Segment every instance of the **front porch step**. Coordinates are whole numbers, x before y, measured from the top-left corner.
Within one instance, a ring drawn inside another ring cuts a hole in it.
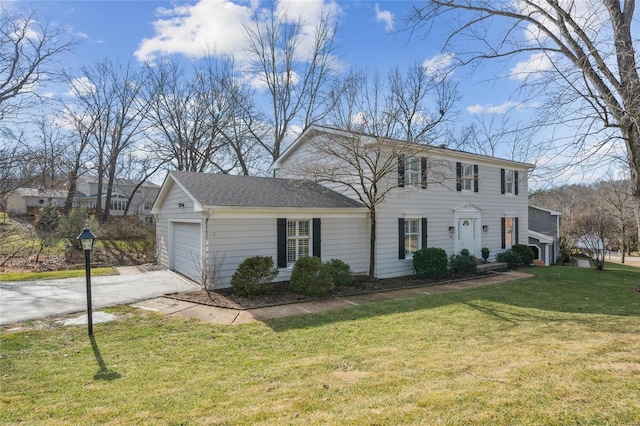
[[[486,273],[494,271],[503,271],[508,269],[508,263],[492,262],[490,263],[482,264],[478,264],[476,268],[477,269],[477,273],[481,274],[482,273]]]

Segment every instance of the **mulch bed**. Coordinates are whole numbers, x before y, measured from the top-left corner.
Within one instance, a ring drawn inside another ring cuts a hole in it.
[[[468,279],[481,276],[481,275],[456,279],[436,280],[420,279],[414,276],[370,280],[364,277],[358,277],[352,286],[335,287],[326,295],[317,297],[300,295],[293,292],[288,282],[271,283],[269,293],[248,298],[242,297],[235,294],[233,288],[226,288],[210,291],[201,290],[193,292],[169,294],[165,296],[173,299],[206,305],[234,309],[249,309],[287,304],[306,301],[329,299],[335,297],[339,297],[408,288],[436,285],[449,283],[463,279]]]

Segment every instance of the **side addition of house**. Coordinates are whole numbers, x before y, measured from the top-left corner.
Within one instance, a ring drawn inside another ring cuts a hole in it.
[[[557,263],[560,252],[560,235],[561,213],[556,211],[551,210],[536,206],[529,206],[529,231],[528,235],[529,239],[528,243],[534,252],[534,258],[542,260],[546,266]]]

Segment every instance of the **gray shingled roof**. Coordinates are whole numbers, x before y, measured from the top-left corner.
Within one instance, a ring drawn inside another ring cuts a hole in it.
[[[301,180],[217,174],[178,171],[169,172],[202,206],[277,207],[312,208],[362,208],[362,204],[313,182]]]

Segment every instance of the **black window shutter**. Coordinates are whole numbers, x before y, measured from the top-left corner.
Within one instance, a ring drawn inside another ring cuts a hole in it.
[[[460,162],[456,162],[456,189],[458,192],[462,191],[462,165]]]
[[[501,245],[502,249],[505,249],[506,247],[506,236],[505,221],[505,217],[501,218]]]
[[[277,218],[277,268],[287,268],[287,228],[286,224],[287,222],[286,218]]]
[[[312,256],[316,257],[321,258],[321,218],[313,218],[312,223],[312,240],[313,238]]]
[[[518,171],[514,171],[514,191],[515,195],[518,195]]]
[[[421,221],[421,248],[427,248],[428,237],[427,228],[427,218],[422,218]]]
[[[399,247],[399,259],[405,259],[405,231],[404,218],[399,218],[398,221],[398,225]]]
[[[404,155],[400,155],[398,158],[398,186],[400,187],[404,187],[405,183],[404,174],[404,164],[405,160]]]
[[[501,172],[501,194],[505,194],[506,190],[505,189],[505,169],[501,169],[500,174]]]
[[[427,158],[422,156],[421,161],[421,186],[423,189],[427,188]]]
[[[474,192],[476,192],[476,194],[479,190],[479,176],[478,165],[474,165],[473,167],[474,171]]]
[[[519,242],[519,237],[518,233],[519,223],[518,217],[515,217],[514,220],[514,240],[515,244],[518,244]]]

